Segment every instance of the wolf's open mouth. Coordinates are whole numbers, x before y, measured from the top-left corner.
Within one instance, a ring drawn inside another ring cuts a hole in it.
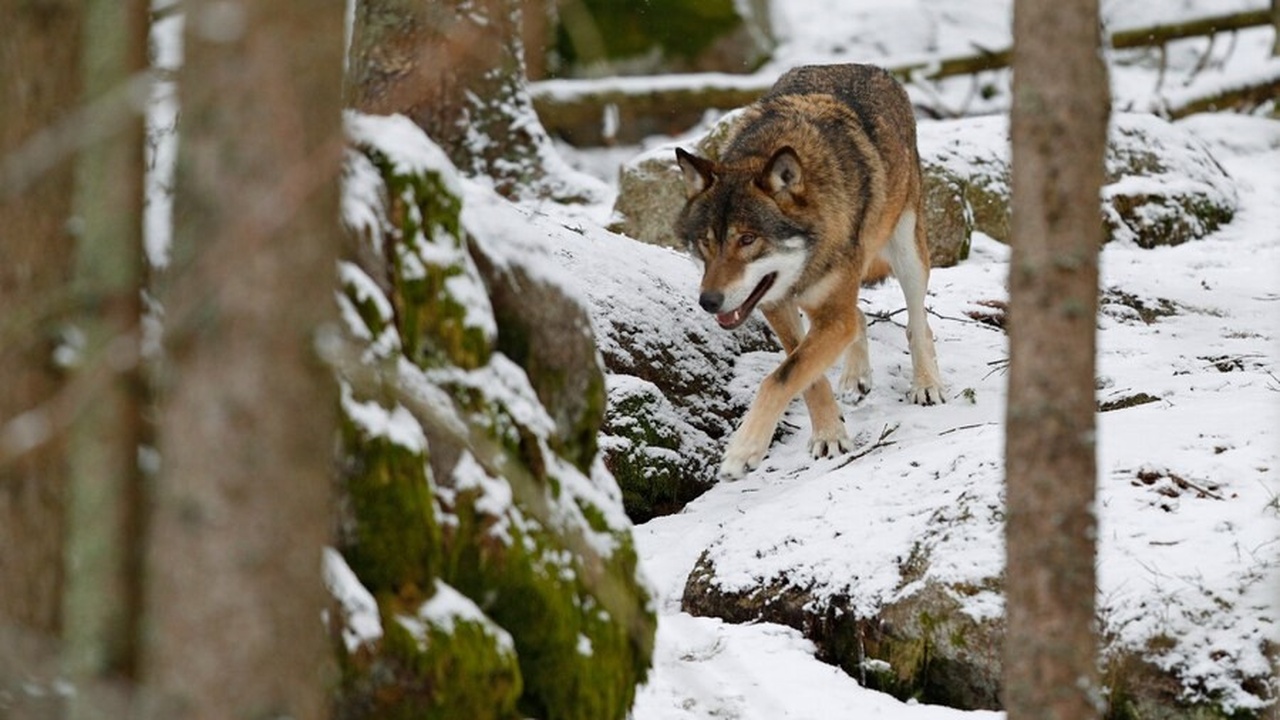
[[[756,305],[770,289],[777,277],[777,272],[765,276],[741,305],[737,309],[716,315],[717,322],[725,329],[732,329],[741,325],[750,314]]]

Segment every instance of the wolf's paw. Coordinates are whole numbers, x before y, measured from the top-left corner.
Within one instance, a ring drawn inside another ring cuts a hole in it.
[[[946,399],[942,385],[939,383],[933,383],[929,384],[914,384],[908,396],[913,404],[928,406],[945,403]]]
[[[739,433],[735,433],[731,439],[725,451],[719,471],[720,477],[731,480],[737,480],[743,478],[746,474],[760,465],[768,447],[768,442],[752,442],[742,437]]]
[[[841,426],[837,431],[817,433],[810,439],[808,446],[809,451],[814,460],[826,457],[833,457],[850,451],[853,447],[853,442]]]
[[[869,368],[862,372],[852,372],[847,368],[842,372],[839,384],[839,391],[844,400],[851,402],[860,400],[869,393],[872,387],[872,378]]]
[[[848,401],[857,401],[870,392],[872,385],[872,370],[864,352],[861,357],[855,357],[856,353],[850,352],[846,358],[839,382],[839,390],[843,398]]]

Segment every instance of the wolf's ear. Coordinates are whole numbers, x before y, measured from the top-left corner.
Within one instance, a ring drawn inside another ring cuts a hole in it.
[[[802,195],[804,188],[804,176],[800,161],[796,153],[792,147],[786,146],[776,151],[768,162],[757,181],[761,188],[774,195],[786,192],[794,196]]]
[[[687,197],[691,199],[704,191],[714,182],[715,178],[713,167],[710,161],[687,152],[682,148],[676,147],[677,160],[684,177],[686,188]]]

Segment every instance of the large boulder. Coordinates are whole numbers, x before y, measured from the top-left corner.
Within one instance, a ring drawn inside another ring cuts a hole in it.
[[[764,321],[757,316],[730,333],[697,306],[698,268],[686,255],[589,227],[567,228],[518,206],[493,203],[480,196],[469,198],[465,218],[476,231],[476,254],[497,267],[522,262],[558,286],[570,289],[587,307],[605,369],[606,400],[600,445],[605,464],[618,481],[628,516],[637,522],[678,510],[715,483],[720,446],[746,408],[741,396],[729,392],[737,360],[750,352],[775,352],[778,347]]]
[[[971,588],[926,581],[867,616],[859,613],[850,595],[827,596],[781,577],[766,585],[747,589],[727,590],[718,584],[714,560],[704,553],[689,576],[681,607],[692,615],[716,617],[735,623],[772,622],[797,629],[815,644],[818,658],[837,666],[869,688],[895,695],[962,709],[999,708],[1003,619],[996,616],[976,617],[966,612],[959,598],[976,592]]]
[[[1187,130],[1148,114],[1123,113],[1112,116],[1105,161],[1106,173],[1101,202],[1107,241],[1126,241],[1145,248],[1182,243],[1205,236],[1233,217],[1238,199],[1231,179],[1199,139]],[[920,148],[927,179],[944,184],[962,196],[974,228],[999,241],[1010,243],[1010,201],[1011,191],[1008,120],[1003,115],[957,120],[920,123]]]
[[[603,374],[584,307],[533,269],[473,253],[477,238],[463,220],[466,188],[440,150],[406,119],[350,115],[347,129],[356,148],[348,156],[344,216],[357,244],[340,268],[347,350],[338,349],[343,425],[340,537],[325,570],[335,602],[329,618],[342,675],[335,708],[341,718],[624,718],[649,668],[656,622],[649,591],[638,575],[636,553],[618,489],[595,448],[604,406]]]
[[[1148,114],[1115,114],[1112,120],[1106,160],[1107,173],[1102,205],[1107,240],[1129,241],[1142,247],[1174,245],[1205,236],[1232,218],[1238,200],[1230,177],[1193,133]],[[952,266],[966,258],[974,229],[1002,242],[1010,242],[1010,174],[1008,120],[1002,115],[954,120],[920,122],[918,139],[925,184],[926,224],[933,267]],[[639,155],[621,167],[612,229],[645,242],[674,247],[678,245],[671,228],[685,200],[673,145],[654,148]],[[711,131],[687,144],[712,158],[731,130],[736,114],[725,115]]]
[[[1200,139],[1187,130],[1152,115],[1140,114],[1113,115],[1106,159],[1106,184],[1103,189],[1103,213],[1109,239],[1131,242],[1145,248],[1176,245],[1205,236],[1233,218],[1238,201],[1234,183]]]

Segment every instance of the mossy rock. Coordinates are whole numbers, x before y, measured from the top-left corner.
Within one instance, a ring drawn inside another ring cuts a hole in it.
[[[927,236],[931,267],[950,267],[967,258],[969,253],[973,228],[973,216],[965,197],[966,180],[941,166],[927,164],[923,172]]]
[[[1106,162],[1107,183],[1103,190],[1104,219],[1109,238],[1129,241],[1146,248],[1181,244],[1207,235],[1233,218],[1238,202],[1234,183],[1200,140],[1186,130],[1151,115],[1125,114],[1113,118]]]
[[[951,121],[926,121],[919,124],[919,148],[924,168],[927,198],[930,183],[940,183],[961,197],[970,229],[980,231],[1001,242],[1009,242],[1009,224],[1010,171],[1008,159],[1007,123],[1003,118],[985,117]],[[946,235],[945,225],[936,228],[931,223],[930,232]],[[932,218],[937,211],[931,204],[928,209]],[[967,235],[962,245],[968,247]]]
[[[1126,113],[1113,115],[1107,144],[1105,182],[1101,196],[1106,241],[1123,240],[1145,248],[1180,244],[1207,235],[1232,219],[1238,201],[1232,181],[1201,141],[1187,131],[1152,115]],[[1008,123],[1002,116],[920,123],[920,148],[927,175],[943,170],[954,178],[951,182],[960,185],[974,228],[1005,244],[1010,241],[1010,202],[1011,192]]]
[[[1265,720],[1275,717],[1274,689],[1266,687],[1268,683],[1274,683],[1274,678],[1263,675],[1250,682],[1252,693],[1261,698],[1271,698],[1273,704],[1268,708],[1253,711],[1245,709],[1227,710],[1220,704],[1205,700],[1189,701],[1186,696],[1186,689],[1178,677],[1159,667],[1149,659],[1149,653],[1133,649],[1108,646],[1104,651],[1102,677],[1107,705],[1106,720]],[[1145,650],[1158,652],[1158,648],[1146,648]]]
[[[684,242],[675,236],[674,225],[677,216],[686,201],[685,185],[672,147],[665,146],[642,153],[623,164],[619,172],[619,191],[614,205],[610,230],[649,244],[684,251]]]
[[[1002,619],[977,619],[965,613],[959,597],[974,590],[967,586],[949,587],[929,580],[908,595],[885,606],[872,621],[865,623],[862,635],[867,658],[881,661],[880,670],[871,674],[868,685],[902,697],[916,697],[926,702],[968,709],[996,709],[1000,707],[1001,657],[1004,629]]]
[[[383,634],[376,647],[339,652],[345,678],[338,704],[349,718],[467,717],[622,720],[651,664],[656,619],[648,591],[638,580],[637,557],[618,491],[594,447],[605,403],[600,362],[585,315],[568,313],[572,303],[533,308],[558,292],[545,286],[533,304],[517,293],[492,301],[459,222],[462,188],[444,154],[404,119],[350,115],[347,123],[381,178],[383,212],[365,212],[361,217],[384,217],[390,225],[382,233],[362,232],[363,243],[381,237],[385,248],[362,248],[359,258],[384,258],[385,289],[344,265],[344,316],[353,336],[370,344],[362,356],[375,378],[361,386],[370,399],[344,388],[347,439],[342,548],[358,578],[376,596]],[[438,597],[449,597],[465,616],[443,624],[431,605]],[[520,310],[558,312],[555,318],[522,315]],[[495,296],[514,291],[499,279]],[[543,349],[545,341],[573,346]],[[379,321],[395,320],[378,332]]]
[[[352,649],[344,642],[337,642],[343,688],[333,709],[335,720],[356,720],[362,718],[417,720],[450,720],[461,717],[483,720],[517,720],[524,716],[515,709],[523,686],[511,636],[485,616],[469,599],[437,580],[431,596],[423,601],[384,596],[377,603],[382,635]]]
[[[340,549],[363,583],[376,593],[421,593],[439,572],[442,564],[440,525],[436,513],[422,430],[401,406],[388,409],[375,400],[363,401],[354,397],[349,387],[343,385],[341,427],[344,453],[341,468],[344,508]],[[408,440],[386,430],[395,422],[408,427]]]
[[[486,293],[479,282],[460,221],[461,201],[457,185],[438,170],[407,170],[391,160],[381,149],[365,148],[368,157],[381,172],[385,184],[390,252],[391,291],[390,297],[405,355],[417,364],[427,366],[453,365],[467,370],[484,364],[492,352],[495,331]]]
[[[902,579],[894,597],[870,613],[861,613],[848,593],[816,592],[783,576],[759,582],[752,587],[727,590],[718,583],[716,565],[709,552],[703,552],[687,579],[681,609],[693,615],[719,618],[732,623],[773,622],[795,628],[815,644],[817,659],[837,666],[869,688],[909,700],[964,709],[1001,709],[1002,650],[1006,629],[1003,616],[977,616],[965,611],[964,598],[1003,593],[1003,578],[993,577],[977,583],[943,583],[928,577],[928,552],[913,553],[901,567]],[[1115,637],[1105,636],[1102,643],[1102,683],[1107,704],[1104,720],[1262,720],[1275,710],[1273,706],[1262,710],[1226,709],[1209,693],[1199,692],[1192,698],[1178,668],[1161,667],[1154,659],[1175,644],[1173,638],[1154,638],[1146,648],[1122,647]],[[1266,674],[1247,681],[1250,693],[1265,699],[1274,698],[1273,680]]]
[[[605,464],[619,483],[626,512],[633,522],[644,522],[654,517],[676,512],[715,484],[718,464],[718,450],[715,442],[682,419],[674,407],[656,385],[630,376],[613,375],[609,383],[608,421],[602,428]]]
[[[634,699],[635,687],[647,677],[656,622],[648,595],[636,582],[637,557],[629,532],[609,528],[603,512],[570,497],[569,486],[582,481],[567,464],[560,464],[561,477],[553,467],[541,482],[549,506],[568,502],[579,508],[591,530],[578,534],[551,525],[501,494],[506,485],[464,457],[444,509],[451,519],[445,534],[446,578],[467,596],[482,598],[481,609],[512,634],[526,688],[518,707],[528,717],[576,719],[624,718]],[[612,547],[609,553],[581,552],[583,547],[568,536],[596,548],[603,537]]]
[[[758,0],[743,3],[737,0],[585,0],[561,8],[556,33],[554,63],[562,73],[571,75],[598,74],[603,71],[613,74],[655,74],[675,72],[752,72],[767,60],[773,46],[768,3]]]
[[[481,246],[472,244],[472,255],[489,294],[497,327],[496,349],[524,369],[539,399],[555,421],[555,431],[551,438],[552,449],[568,459],[581,471],[587,472],[597,454],[599,429],[604,418],[606,401],[605,378],[589,315],[585,307],[563,289],[524,266],[499,263],[484,254]]]

